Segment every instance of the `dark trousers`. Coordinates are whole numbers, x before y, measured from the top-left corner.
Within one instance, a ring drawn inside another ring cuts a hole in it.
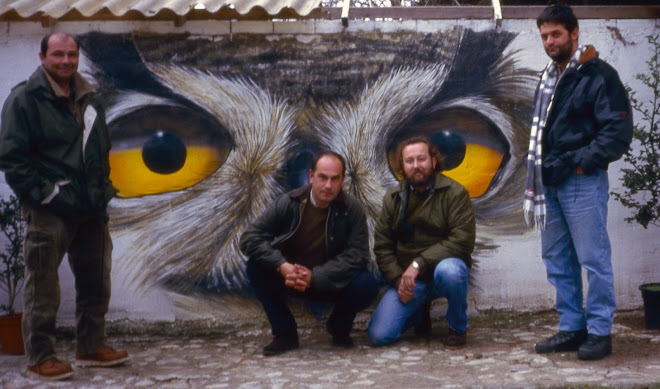
[[[75,279],[76,301],[76,334],[78,354],[87,354],[95,352],[103,346],[105,334],[105,322],[104,317],[108,309],[111,291],[110,277],[112,244],[106,220],[100,216],[92,216],[75,220],[61,217],[42,207],[23,204],[22,213],[26,223],[24,250],[25,265],[24,308],[22,325],[25,350],[29,365],[37,365],[55,355],[54,345],[55,341],[56,316],[60,303],[60,292],[58,269],[66,253]]]
[[[339,291],[320,291],[309,289],[304,292],[297,292],[285,286],[283,278],[279,272],[263,268],[251,259],[247,263],[247,275],[258,299],[263,305],[274,336],[282,335],[297,328],[296,322],[286,302],[288,296],[300,297],[314,301],[335,302],[334,308],[327,322],[327,329],[334,335],[344,336],[350,333],[357,313],[369,307],[376,298],[378,291],[378,286],[374,276],[366,270],[358,273],[344,289]]]

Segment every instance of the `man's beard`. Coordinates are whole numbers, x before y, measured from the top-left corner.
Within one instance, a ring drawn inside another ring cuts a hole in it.
[[[406,179],[408,182],[408,184],[414,187],[424,187],[428,186],[431,182],[433,178],[433,171],[428,172],[424,172],[423,170],[418,169],[413,171],[411,175],[406,175]],[[415,178],[417,173],[422,173],[421,177]]]
[[[554,55],[551,55],[546,49],[546,52],[548,55],[554,62],[561,63],[571,58],[572,52],[572,47],[571,42],[569,42],[565,45],[559,46],[554,46],[559,49]]]

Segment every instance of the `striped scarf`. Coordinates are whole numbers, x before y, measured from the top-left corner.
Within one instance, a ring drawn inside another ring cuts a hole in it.
[[[526,189],[523,202],[523,212],[527,226],[534,225],[541,230],[545,228],[546,218],[546,211],[544,191],[542,176],[542,142],[547,116],[551,109],[556,85],[560,77],[556,63],[552,60],[546,67],[542,74],[533,110],[533,115],[527,159],[527,174]],[[579,46],[567,65],[564,71],[576,66],[580,58],[587,48],[586,46]],[[530,221],[530,212],[534,213],[534,220]]]

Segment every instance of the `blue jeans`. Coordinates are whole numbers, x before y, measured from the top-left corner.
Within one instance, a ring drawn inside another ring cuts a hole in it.
[[[359,272],[343,290],[337,291],[321,291],[310,289],[304,292],[297,292],[284,285],[284,278],[276,271],[263,268],[252,260],[248,260],[246,269],[247,275],[258,299],[263,306],[272,329],[272,334],[277,337],[297,328],[296,321],[289,308],[286,301],[289,296],[300,297],[314,302],[318,301],[335,303],[334,308],[327,322],[327,328],[333,335],[348,336],[352,328],[354,320],[357,314],[371,305],[378,294],[378,287],[375,277],[368,271]]]
[[[613,321],[613,314],[616,308],[613,280],[610,243],[606,227],[609,190],[607,171],[599,169],[590,175],[572,174],[561,186],[545,188],[547,215],[546,228],[542,232],[542,255],[547,271],[547,278],[556,289],[556,309],[559,314],[559,330],[564,331],[574,331],[587,328],[589,333],[601,336],[610,334]],[[582,266],[587,270],[588,289],[585,308],[583,308],[583,289],[581,273]]]
[[[430,286],[427,282],[417,281],[414,289],[415,296],[407,303],[402,303],[395,288],[391,287],[387,289],[373,314],[368,327],[368,336],[371,342],[376,346],[386,345],[397,341],[402,333],[419,323],[423,317],[423,305],[439,297],[445,297],[449,300],[446,314],[446,318],[450,327],[457,332],[464,333],[467,327],[467,314],[468,268],[464,261],[458,258],[446,258],[436,265],[433,275],[433,282]]]

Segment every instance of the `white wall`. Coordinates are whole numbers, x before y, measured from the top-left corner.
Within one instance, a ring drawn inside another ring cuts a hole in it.
[[[519,310],[546,310],[554,307],[554,290],[546,280],[545,270],[540,257],[540,234],[535,231],[518,236],[496,237],[499,250],[483,254],[476,276],[478,288],[473,289],[470,296],[470,311],[492,308],[507,308]],[[38,64],[39,41],[43,35],[51,31],[62,31],[75,34],[91,31],[113,32],[129,32],[134,30],[169,33],[186,32],[202,35],[220,35],[229,33],[230,22],[195,21],[178,28],[167,22],[62,22],[47,30],[37,23],[0,22],[0,56],[3,60],[3,70],[0,76],[0,101],[4,101],[13,85],[28,77]],[[616,293],[619,309],[634,309],[643,305],[638,287],[642,283],[660,281],[660,241],[658,237],[658,228],[646,230],[636,224],[627,224],[623,220],[630,212],[611,199],[608,223],[612,243]],[[647,71],[645,64],[651,49],[646,40],[645,35],[659,32],[658,26],[659,20],[583,20],[581,24],[580,42],[593,44],[603,58],[617,68],[624,83],[631,85],[642,101],[650,97],[648,90],[642,90],[632,75]],[[136,292],[130,283],[124,267],[118,265],[113,268],[113,294],[108,320],[132,320],[167,321],[214,316],[213,312],[203,312],[198,315],[181,308],[188,303],[157,288],[144,292]],[[502,28],[519,34],[510,47],[527,67],[541,71],[548,60],[542,48],[534,20],[504,20]],[[256,22],[233,22],[231,29],[232,33],[247,32],[270,34],[324,34],[344,31],[340,21]],[[387,22],[351,21],[347,31],[380,29],[384,31],[403,29],[431,32],[459,25],[479,31],[493,28],[493,21],[393,21]],[[63,297],[60,318],[62,324],[72,324],[74,316],[73,280],[68,265],[63,264],[60,270]],[[122,252],[130,246],[131,237],[115,238],[115,263],[121,264]],[[624,165],[620,161],[610,166],[610,186],[615,190],[620,187],[618,171]],[[220,321],[233,321],[238,313],[228,308],[224,314],[219,314]],[[0,195],[7,196],[9,191],[2,176],[0,180]],[[481,228],[478,234],[487,234]]]

